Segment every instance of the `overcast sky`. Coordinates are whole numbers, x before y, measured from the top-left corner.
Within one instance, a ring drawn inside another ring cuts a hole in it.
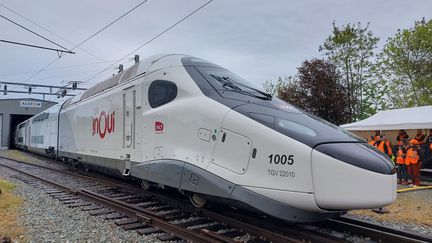
[[[279,77],[295,75],[302,61],[323,55],[317,51],[319,46],[331,32],[333,20],[338,25],[360,22],[365,25],[370,21],[370,28],[376,36],[380,37],[380,46],[400,28],[410,28],[415,21],[424,17],[428,20],[432,18],[432,0],[364,0],[360,1],[346,0],[309,0],[305,1],[271,0],[216,0],[185,21],[137,52],[143,58],[154,54],[167,53],[184,53],[205,59],[220,65],[260,85],[267,80],[275,80]],[[0,81],[36,83],[58,85],[69,80],[86,80],[118,60],[206,2],[208,0],[148,0],[147,2],[81,46],[74,55],[67,54],[40,73],[34,74],[58,58],[55,52],[13,45],[0,42]],[[70,49],[142,1],[138,0],[116,1],[111,0],[97,1],[79,0],[69,1],[47,0],[30,1],[18,0],[0,0],[1,4],[19,13],[61,37],[63,40],[33,24],[0,5],[0,14]],[[0,18],[0,39],[58,48],[52,44],[34,35],[5,20]],[[112,68],[91,80],[92,85],[110,76],[117,71]],[[0,94],[0,98],[24,97],[18,96]],[[131,66],[133,61],[124,60],[125,67]],[[19,89],[13,87],[7,89]]]

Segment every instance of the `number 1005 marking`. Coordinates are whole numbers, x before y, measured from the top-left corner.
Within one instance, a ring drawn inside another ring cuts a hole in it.
[[[294,155],[284,155],[274,154],[276,155],[270,154],[268,157],[270,161],[269,162],[270,164],[274,163],[275,164],[279,164],[279,163],[283,165],[288,164],[288,165],[292,165],[294,162]]]

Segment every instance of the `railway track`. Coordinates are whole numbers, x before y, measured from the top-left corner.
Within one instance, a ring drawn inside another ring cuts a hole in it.
[[[92,215],[97,216],[104,215],[105,219],[114,221],[117,226],[127,230],[134,230],[143,235],[158,233],[158,239],[162,241],[222,242],[346,242],[345,233],[358,236],[380,242],[432,242],[432,238],[415,234],[342,217],[337,219],[325,221],[315,225],[301,226],[250,216],[228,209],[197,209],[190,207],[188,203],[159,193],[140,191],[128,184],[111,180],[96,178],[76,173],[24,162],[0,156],[3,160],[0,165],[8,168],[26,176],[32,180],[20,179],[36,187],[40,181],[49,187],[43,187],[45,192],[54,198],[61,201],[69,207],[78,207]],[[47,178],[41,175],[43,170],[62,173],[61,180],[56,180],[57,176]],[[329,234],[321,232],[321,228],[330,228],[343,234]],[[67,186],[69,180],[74,180],[74,186]],[[21,166],[11,166],[11,163],[16,163]],[[9,165],[4,163],[9,160]]]
[[[143,235],[159,233],[157,238],[162,241],[179,241],[183,240],[196,242],[300,242],[305,239],[280,234],[233,219],[229,220],[220,215],[204,213],[195,209],[185,210],[185,203],[176,202],[171,204],[150,192],[138,192],[132,188],[125,188],[123,184],[116,185],[110,180],[105,185],[103,180],[46,167],[9,159],[6,163],[2,161],[0,165],[23,175],[31,179],[20,179],[33,186],[39,187],[38,182],[46,184],[48,188],[43,187],[45,192],[54,198],[61,201],[69,207],[79,207],[95,216],[106,215],[105,219],[114,220],[116,225],[126,230],[134,230]],[[61,177],[53,176],[53,172],[63,173]],[[73,181],[73,186],[67,185],[69,181]],[[42,174],[42,169],[51,172]],[[52,178],[62,178],[57,180]]]
[[[402,242],[406,243],[413,242],[432,242],[432,237],[424,236],[426,235],[416,234],[406,231],[383,226],[381,225],[373,224],[364,220],[354,219],[347,217],[341,217],[329,220],[319,223],[323,226],[344,231],[348,231],[352,234],[355,234],[368,237],[375,241],[384,242]]]

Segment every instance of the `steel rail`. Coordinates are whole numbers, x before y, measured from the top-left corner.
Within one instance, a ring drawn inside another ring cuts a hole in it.
[[[117,182],[115,182],[104,179],[97,178],[80,174],[72,172],[66,171],[61,170],[45,166],[31,163],[19,160],[1,155],[0,154],[0,158],[9,160],[15,162],[40,168],[49,170],[65,174],[91,180],[100,182],[105,183],[110,185],[120,187],[124,187],[128,185],[123,183]]]
[[[301,241],[320,242],[344,242],[347,240],[338,238],[323,233],[306,230],[298,226],[285,224],[281,225],[273,221],[260,219],[260,222],[257,218],[226,210],[219,211],[204,209],[198,209],[197,212],[201,215],[217,221],[220,221],[232,227],[236,227],[254,235],[258,235],[274,242],[297,242]],[[321,226],[367,237],[382,242],[432,242],[432,238],[428,236],[374,224],[362,220],[358,220],[345,217],[336,218],[314,224]],[[159,193],[138,190],[127,184],[87,176],[72,172],[64,171],[40,165],[34,164],[3,156],[0,157],[12,161],[58,172],[87,179],[101,182],[137,193],[144,195],[149,195],[166,202],[177,201],[173,204],[178,204],[179,200],[168,197]],[[54,182],[50,182],[42,178],[41,179],[62,189],[77,194],[81,194],[85,197],[93,197],[85,190],[75,191]],[[201,233],[219,241],[228,241],[229,238],[217,235],[217,237],[211,232],[204,230],[200,230]],[[288,235],[296,235],[295,239],[289,236],[279,234],[273,231],[283,232]],[[39,178],[26,172],[23,173],[38,180]],[[144,214],[138,211],[133,217],[137,217]],[[98,199],[103,201],[105,196],[100,195]],[[13,170],[17,169],[0,164]],[[145,223],[146,217],[142,218]],[[146,210],[141,208],[140,210]]]
[[[269,230],[247,223],[241,221],[212,211],[204,209],[199,209],[199,212],[203,215],[219,221],[228,223],[229,224],[245,230],[249,232],[255,232],[253,233],[259,232],[259,236],[260,235],[273,242],[302,242],[311,240],[311,236],[300,239],[291,237],[284,235],[278,234]],[[302,233],[299,232],[290,232],[298,237]],[[324,239],[322,238],[319,240],[327,240],[328,238]],[[304,236],[306,235],[301,235]]]
[[[218,239],[213,237],[209,237],[200,233],[199,231],[189,230],[175,225],[163,220],[163,216],[158,215],[151,211],[126,203],[119,200],[113,199],[97,193],[82,189],[77,192],[78,195],[102,205],[106,207],[122,213],[130,217],[134,218],[154,227],[156,227],[164,231],[172,234],[184,240],[195,242],[223,242]]]
[[[432,238],[426,235],[418,234],[402,230],[392,228],[367,222],[363,220],[358,219],[354,219],[346,217],[338,217],[340,218],[331,219],[327,221],[323,222],[323,224],[332,228],[337,228],[341,230],[349,230],[350,232],[359,234],[383,242],[432,242]]]
[[[66,192],[71,193],[94,202],[102,205],[113,210],[118,211],[126,215],[136,219],[144,223],[158,228],[164,231],[172,234],[181,239],[194,242],[209,242],[213,243],[220,242],[224,242],[218,239],[193,230],[188,230],[182,227],[176,226],[165,221],[158,215],[152,212],[142,208],[122,202],[118,200],[109,198],[104,196],[84,189],[74,190],[68,187],[52,181],[43,178],[4,164],[0,164],[1,166],[20,173],[58,188]]]
[[[199,209],[198,213],[213,220],[222,222],[232,227],[239,228],[253,235],[257,235],[273,242],[303,242],[304,240],[316,242],[321,242],[324,240],[327,242],[335,242],[326,237],[327,238],[311,235],[311,232],[300,232],[297,230],[285,230],[285,232],[297,237],[291,237],[273,232],[266,229],[262,228],[234,219],[231,217],[227,217],[212,211],[204,209]],[[133,192],[151,196],[163,201],[170,202],[175,200],[177,205],[179,201],[157,193],[146,191],[140,191],[125,184],[118,183],[79,174],[73,172],[65,171],[49,167],[31,163],[0,155],[0,158],[6,159],[18,163],[36,167],[53,171],[69,175],[100,182],[126,189]],[[212,232],[204,230],[200,230],[200,232],[213,238],[216,238],[223,241],[226,241],[230,238],[219,235],[217,237]],[[57,185],[59,188],[70,191],[68,188]],[[82,191],[71,191],[76,194],[81,195]],[[88,196],[88,190],[84,192],[85,196]],[[34,177],[33,175],[26,173],[28,175]],[[51,182],[47,181],[45,182],[49,183]],[[184,202],[180,203],[184,205]],[[301,236],[300,240],[298,236]]]
[[[43,182],[56,187],[66,192],[72,193],[75,194],[76,192],[76,191],[67,187],[52,181],[39,177],[29,173],[10,166],[6,165],[0,163],[0,166],[4,167],[9,169],[20,173],[25,175]]]
[[[280,223],[267,220],[250,216],[229,210],[222,209],[218,209],[217,212],[212,211],[205,209],[200,209],[200,211],[203,215],[220,219],[222,221],[233,221],[233,224],[245,225],[245,227],[252,226],[251,230],[257,230],[255,229],[263,230],[271,235],[267,236],[270,238],[274,237],[273,235],[279,236],[279,234],[274,233],[275,231],[290,235],[294,235],[302,241],[317,242],[337,243],[346,242],[346,240],[342,239],[326,234],[318,232],[311,231],[300,227],[294,224],[290,224],[283,222]],[[250,223],[244,223],[243,221],[248,222]]]

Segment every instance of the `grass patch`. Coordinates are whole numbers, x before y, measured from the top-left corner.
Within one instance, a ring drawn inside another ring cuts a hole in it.
[[[23,152],[23,151],[12,149],[8,149],[6,150],[0,150],[0,155],[7,158],[23,161],[29,163],[34,163],[32,162],[36,159],[34,158],[33,158],[29,155]]]
[[[17,240],[23,235],[23,231],[22,227],[18,225],[17,221],[18,209],[22,205],[23,201],[21,198],[13,194],[13,191],[16,187],[16,185],[7,181],[0,179],[0,188],[1,192],[0,197],[0,236],[9,237],[13,239]]]

